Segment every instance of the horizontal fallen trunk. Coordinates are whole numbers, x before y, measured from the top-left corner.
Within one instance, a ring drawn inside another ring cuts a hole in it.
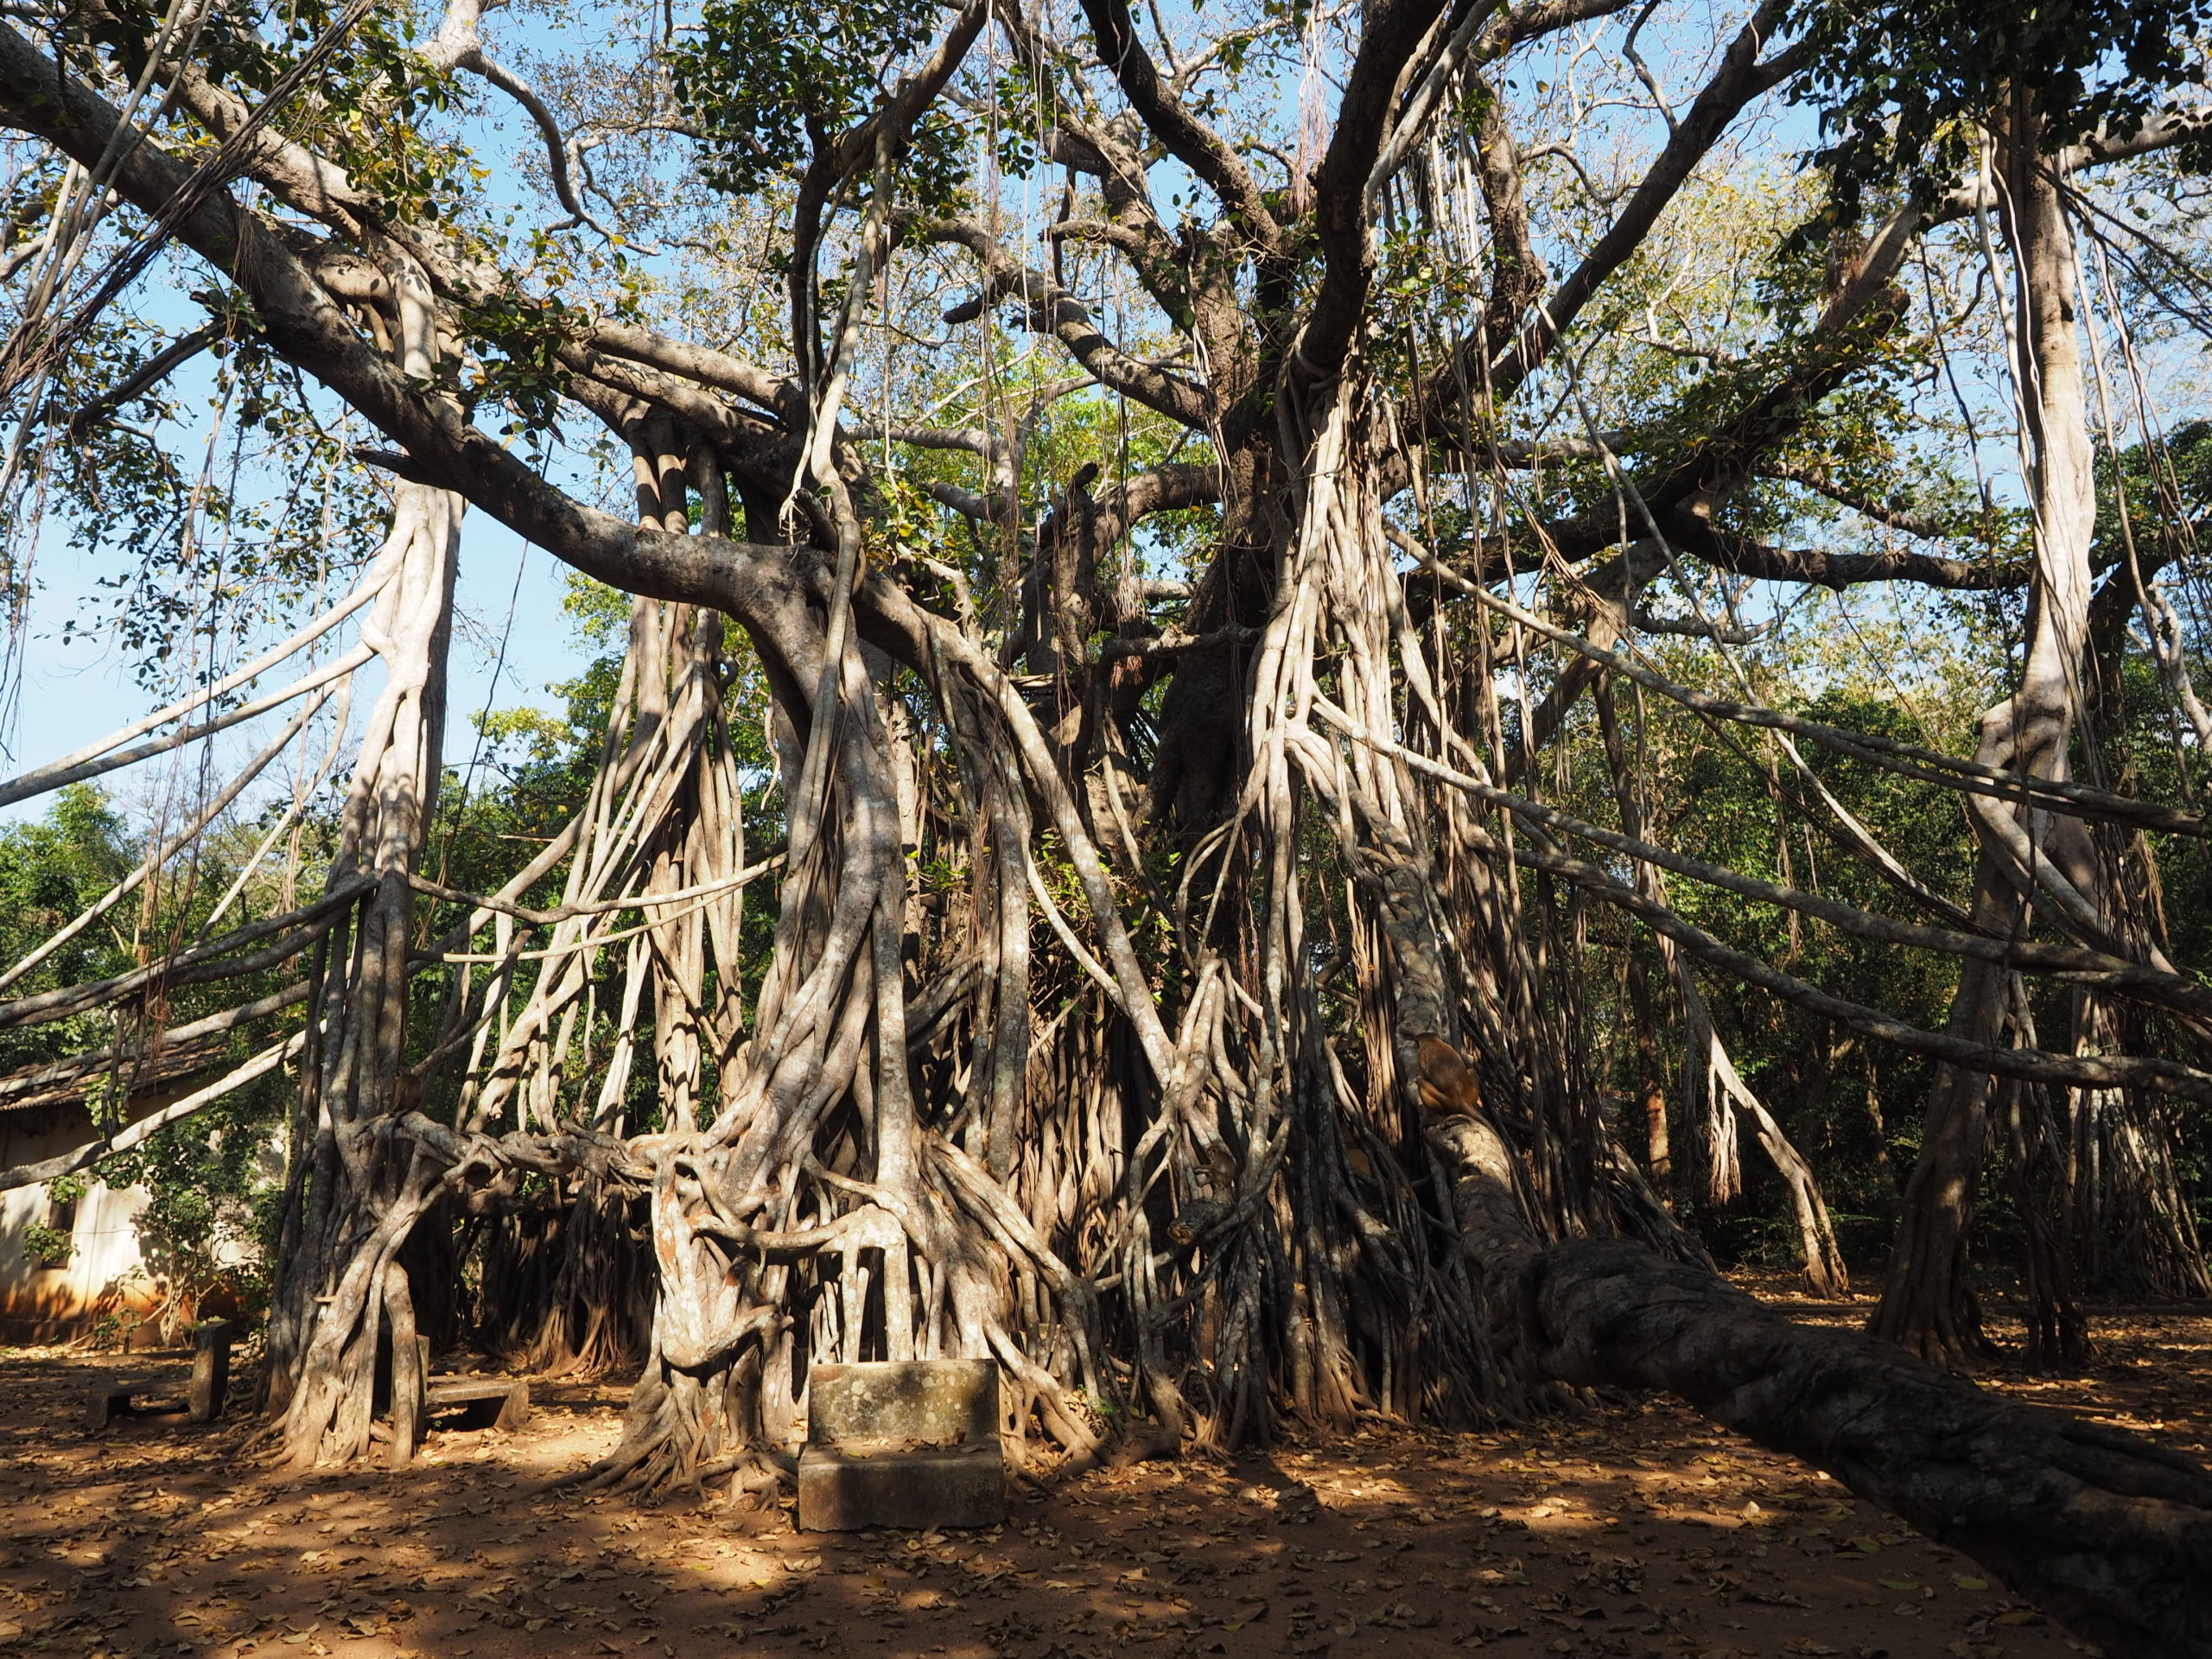
[[[1577,1240],[1541,1249],[1528,1232],[1512,1193],[1508,1153],[1480,1118],[1456,1115],[1433,1121],[1428,1137],[1451,1173],[1465,1252],[1488,1294],[1502,1344],[1529,1374],[1572,1384],[1665,1390],[1762,1446],[1803,1459],[1936,1541],[1967,1554],[2055,1618],[2113,1656],[2212,1656],[2212,1477],[2190,1460],[2140,1439],[2055,1411],[2016,1405],[1866,1335],[1802,1326],[1710,1274],[1624,1241]]]

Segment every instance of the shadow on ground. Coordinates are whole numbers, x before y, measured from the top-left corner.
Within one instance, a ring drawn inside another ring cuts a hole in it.
[[[1621,1405],[1509,1433],[1452,1434],[1383,1425],[1225,1464],[1148,1465],[1016,1497],[1007,1525],[976,1534],[805,1535],[781,1514],[531,1495],[537,1484],[604,1451],[618,1433],[620,1389],[543,1389],[525,1431],[436,1433],[413,1469],[287,1478],[244,1451],[249,1425],[122,1427],[96,1440],[80,1425],[90,1377],[114,1362],[44,1348],[0,1352],[0,1651],[118,1656],[502,1659],[574,1655],[942,1656],[959,1659],[1100,1659],[1132,1646],[1168,1656],[1545,1655],[2021,1659],[2085,1650],[1957,1556],[1927,1544],[1811,1471],[1763,1452],[1668,1404]],[[2193,1309],[2108,1328],[2109,1362],[2077,1382],[1999,1382],[2200,1450],[2212,1378],[2212,1324]],[[185,1361],[135,1357],[123,1375],[181,1385]],[[1842,1306],[1797,1305],[1817,1320],[1862,1316]]]

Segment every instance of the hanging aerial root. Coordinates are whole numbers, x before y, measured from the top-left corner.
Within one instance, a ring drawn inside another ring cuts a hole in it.
[[[563,1490],[656,1494],[687,1490],[703,1497],[707,1481],[734,1476],[731,1494],[759,1493],[766,1479],[772,1492],[780,1475],[772,1458],[754,1446],[702,1453],[702,1448],[718,1446],[724,1437],[723,1376],[720,1371],[704,1378],[669,1366],[657,1351],[649,1361],[626,1409],[623,1435],[613,1451],[588,1465],[544,1483],[539,1492]]]

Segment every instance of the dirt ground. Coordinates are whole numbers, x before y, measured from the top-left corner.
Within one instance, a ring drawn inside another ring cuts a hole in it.
[[[0,1654],[461,1659],[610,1655],[646,1659],[740,1648],[747,1656],[1088,1659],[1147,1645],[1164,1659],[1285,1654],[1321,1659],[1492,1650],[1500,1654],[2011,1658],[2088,1651],[1955,1554],[1932,1547],[1823,1478],[1709,1427],[1673,1404],[1623,1405],[1510,1433],[1446,1433],[1386,1424],[1223,1463],[1151,1464],[1015,1494],[1006,1525],[976,1533],[798,1535],[789,1516],[533,1495],[534,1487],[613,1444],[624,1393],[619,1387],[540,1387],[525,1430],[436,1433],[411,1469],[285,1478],[244,1450],[249,1425],[121,1427],[96,1440],[82,1427],[83,1399],[98,1372],[182,1387],[185,1361],[172,1356],[105,1357],[53,1348],[0,1350]],[[2107,1311],[2102,1363],[2088,1376],[2058,1381],[1999,1375],[1993,1384],[2203,1452],[2212,1385],[2212,1320],[2202,1308]],[[1823,1322],[1863,1317],[1864,1307],[1792,1302],[1793,1313]]]

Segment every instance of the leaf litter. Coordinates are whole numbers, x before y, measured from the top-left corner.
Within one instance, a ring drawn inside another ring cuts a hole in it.
[[[408,1471],[355,1469],[294,1479],[245,1453],[250,1423],[85,1434],[76,1413],[90,1376],[113,1361],[54,1348],[0,1350],[0,1651],[118,1659],[543,1659],[552,1654],[655,1659],[741,1645],[749,1658],[1105,1659],[1131,1647],[1169,1659],[1453,1656],[1471,1651],[1669,1659],[1847,1656],[1851,1659],[2031,1659],[2088,1651],[1961,1556],[1911,1535],[1815,1471],[1756,1448],[1669,1402],[1607,1403],[1568,1418],[1467,1434],[1382,1424],[1288,1442],[1264,1455],[1100,1470],[1015,1497],[1006,1525],[978,1533],[797,1535],[788,1510],[633,1509],[620,1499],[545,1497],[534,1489],[602,1452],[619,1433],[620,1389],[547,1386],[524,1432],[441,1433]],[[2171,1308],[2149,1317],[2104,1316],[2105,1359],[2079,1379],[1999,1375],[1991,1385],[2136,1428],[2198,1455],[2212,1381],[2212,1319]],[[1789,1304],[1801,1318],[1840,1324],[1864,1315],[1847,1304]],[[129,1367],[157,1381],[181,1357],[136,1356]]]

